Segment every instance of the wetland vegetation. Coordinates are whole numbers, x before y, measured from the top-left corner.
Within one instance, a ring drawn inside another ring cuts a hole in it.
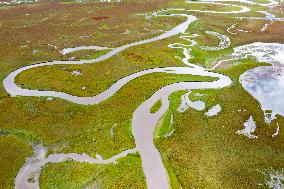
[[[240,75],[259,66],[275,66],[280,75],[283,73],[284,34],[283,1],[255,0],[249,2],[233,0],[229,2],[215,1],[159,0],[122,0],[118,2],[41,0],[33,2],[0,1],[0,76],[1,82],[15,71],[26,66],[45,62],[60,61],[73,64],[63,64],[33,67],[17,74],[9,85],[0,82],[0,188],[22,188],[26,187],[51,189],[60,188],[152,188],[156,184],[163,188],[284,188],[284,154],[283,135],[284,115],[279,114],[268,123],[259,101],[245,89],[240,81]],[[137,145],[139,136],[134,129],[142,125],[145,130],[150,129],[149,120],[158,119],[154,124],[154,131],[144,136],[145,143],[154,141],[154,146],[148,148],[158,151],[153,156],[153,163],[157,158],[163,163],[158,167],[161,175],[166,174],[165,182],[158,183],[149,179],[144,149]],[[83,99],[101,94],[128,76],[155,68],[165,69],[165,71],[142,74],[126,82],[109,97],[91,105],[68,100],[55,96],[29,95],[30,91],[50,91],[72,95]],[[236,47],[256,42],[282,44],[283,50],[275,52],[271,49],[260,53],[259,57],[248,53],[243,57],[233,57]],[[33,172],[24,181],[23,172],[24,166],[43,162],[55,155],[65,155],[72,154],[92,157],[81,162],[74,159],[58,160],[44,164],[40,167],[38,179]],[[191,102],[201,101],[205,103],[205,108],[199,111],[189,107],[183,112],[176,111],[182,102],[182,96],[191,90],[188,96]],[[251,115],[257,125],[253,134],[258,137],[253,139],[237,134]],[[96,60],[125,45],[157,37],[161,37],[149,43],[134,45],[95,63],[80,64],[76,62]],[[62,49],[94,45],[109,48],[102,50],[80,50],[62,55]],[[29,162],[29,157],[36,156],[35,146],[41,144],[48,150],[45,155],[35,161]],[[216,50],[221,40],[212,31],[229,38],[230,45]],[[204,114],[215,105],[220,105],[221,111],[215,116],[209,117]],[[26,89],[25,93],[10,94],[10,84],[14,84],[21,89]],[[111,163],[92,163],[93,159],[98,160],[115,158]],[[115,156],[130,149],[135,149],[119,158]],[[183,84],[185,89],[173,90],[174,87]],[[19,186],[14,183],[22,180],[26,184]],[[140,125],[135,125],[135,120],[139,120]],[[274,19],[266,15],[273,14]],[[135,114],[139,109],[142,114]],[[201,47],[215,47],[207,49]]]

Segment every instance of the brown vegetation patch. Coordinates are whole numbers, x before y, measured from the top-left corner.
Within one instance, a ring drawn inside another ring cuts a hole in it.
[[[107,16],[94,16],[90,18],[93,18],[91,19],[98,21],[103,20],[111,18]]]
[[[129,60],[143,62],[141,61],[145,61],[145,58],[140,55],[136,54],[132,52],[128,52],[124,54],[126,55],[126,56]]]
[[[125,57],[129,60],[131,61],[142,62],[151,62],[155,61],[155,57],[144,56],[146,55],[144,54],[142,55],[131,52],[125,52],[127,53],[123,53],[124,57]]]

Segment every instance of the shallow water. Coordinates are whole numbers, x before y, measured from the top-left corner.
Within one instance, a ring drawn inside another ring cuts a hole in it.
[[[43,144],[35,145],[32,144],[34,155],[31,157],[27,158],[25,163],[18,173],[15,179],[15,188],[22,189],[39,189],[39,179],[42,167],[49,163],[56,163],[65,162],[70,160],[78,162],[84,162],[92,164],[105,164],[116,163],[116,160],[127,156],[128,154],[137,152],[136,148],[128,150],[122,152],[110,158],[105,160],[101,158],[101,156],[97,154],[96,158],[91,157],[86,154],[79,154],[73,153],[65,154],[61,153],[57,154],[52,154],[45,158],[47,152],[47,148],[43,147]],[[29,182],[29,180],[32,181],[33,182]]]
[[[238,47],[234,49],[233,56],[242,57],[246,57],[251,56],[255,57],[258,62],[267,62],[272,64],[272,66],[265,66],[257,67],[247,71],[241,75],[239,81],[248,92],[258,100],[265,114],[266,122],[270,123],[274,119],[276,114],[284,116],[284,97],[283,99],[284,93],[284,44],[272,43],[260,43],[258,42]],[[267,111],[272,111],[269,116],[267,116]]]
[[[280,71],[274,67],[258,67],[254,69],[248,71],[241,75],[240,81],[245,89],[250,93],[259,101],[264,112],[265,113],[270,110],[272,110],[272,114],[271,112],[268,118],[266,115],[266,122],[270,123],[274,119],[276,114],[284,116],[284,106],[283,108],[284,102],[284,66],[282,66]]]
[[[244,125],[244,129],[238,130],[236,133],[240,135],[243,135],[249,138],[258,138],[257,136],[252,133],[255,131],[255,130],[257,126],[256,125],[255,121],[254,121],[252,116],[250,116],[248,120],[242,125]]]
[[[205,114],[206,116],[211,117],[215,116],[220,112],[221,112],[222,109],[220,105],[218,104],[214,106],[209,109]]]
[[[15,84],[14,80],[17,75],[26,70],[37,67],[61,64],[80,64],[100,62],[101,61],[107,59],[127,48],[138,45],[164,39],[168,37],[182,33],[187,29],[189,24],[196,20],[196,17],[189,15],[179,15],[175,14],[174,16],[182,16],[186,18],[186,21],[171,30],[164,33],[159,36],[141,41],[129,44],[113,49],[105,55],[93,60],[71,61],[56,61],[32,65],[21,68],[13,72],[6,77],[3,82],[6,91],[13,96],[19,95],[24,96],[48,96],[61,98],[75,103],[88,105],[89,104],[96,104],[110,97],[128,82],[138,77],[148,74],[160,72],[178,74],[190,74],[199,75],[197,71],[190,68],[175,67],[161,68],[156,68],[142,71],[123,78],[118,81],[105,91],[93,97],[79,97],[70,95],[62,92],[50,91],[44,91],[23,89]],[[29,159],[19,172],[15,180],[15,187],[20,189],[25,188],[39,188],[38,181],[39,183],[39,175],[34,178],[36,182],[31,186],[27,181],[34,172],[40,173],[42,166],[49,162],[54,163],[62,162],[71,159],[78,162],[99,163],[114,163],[117,158],[123,157],[129,153],[134,153],[138,148],[142,159],[143,168],[147,183],[148,188],[153,188],[152,186],[158,183],[165,188],[169,187],[166,172],[159,153],[154,145],[148,146],[141,145],[136,139],[145,134],[143,133],[139,133],[135,135],[136,144],[137,148],[134,150],[129,150],[122,153],[107,160],[94,159],[84,154],[77,154],[73,153],[69,154],[53,154],[37,163],[30,162]],[[146,152],[152,151],[146,155],[150,155],[153,160],[158,160],[159,164],[155,164],[156,169],[145,169],[145,167],[151,167],[152,162],[145,161],[145,147],[149,149]],[[149,139],[149,144],[153,144],[153,140],[152,133],[154,131],[148,130],[151,132],[147,134],[147,138],[142,139],[144,140]],[[77,50],[87,49],[84,47],[82,48],[75,48]],[[67,50],[71,52],[74,48]],[[145,126],[140,129],[145,130]],[[34,156],[37,156],[36,151]]]
[[[185,94],[181,96],[181,103],[179,107],[177,109],[178,112],[185,112],[188,108],[192,108],[199,111],[203,110],[205,108],[205,104],[204,102],[199,100],[195,101],[191,101],[189,98],[189,96],[191,93],[191,91],[190,91]]]
[[[189,63],[190,55],[190,48],[197,43],[190,38],[198,37],[198,35],[187,35],[185,32],[190,24],[198,19],[194,16],[186,14],[166,14],[165,12],[173,10],[179,10],[185,12],[196,12],[218,14],[236,14],[250,11],[250,9],[244,6],[226,4],[222,4],[228,6],[239,7],[240,11],[216,11],[198,10],[176,9],[168,9],[155,12],[147,15],[149,20],[153,17],[165,17],[172,16],[185,17],[186,19],[183,23],[168,31],[156,37],[140,41],[135,42],[111,49],[108,53],[92,60],[68,61],[55,61],[31,65],[21,68],[12,72],[4,79],[3,84],[7,92],[14,96],[18,95],[23,96],[45,96],[56,97],[80,104],[89,105],[97,104],[110,97],[126,84],[134,79],[147,74],[156,73],[189,74],[189,75],[208,76],[218,78],[218,80],[211,82],[185,82],[175,83],[163,87],[157,91],[147,100],[138,107],[133,114],[132,125],[132,130],[135,141],[136,148],[125,151],[107,160],[99,158],[92,158],[85,154],[78,154],[74,153],[66,154],[52,154],[46,158],[42,157],[35,149],[35,156],[28,158],[25,164],[19,172],[15,180],[15,188],[39,188],[38,181],[40,176],[34,176],[35,183],[31,186],[27,181],[31,175],[35,172],[39,175],[43,166],[47,163],[57,163],[66,161],[70,159],[77,162],[100,163],[102,164],[115,163],[118,158],[124,157],[130,153],[139,152],[142,160],[142,167],[146,178],[147,188],[152,189],[161,188],[165,189],[169,188],[169,182],[166,170],[163,164],[160,153],[156,148],[153,142],[153,136],[156,125],[169,108],[169,95],[176,91],[182,90],[203,89],[213,89],[222,88],[230,85],[232,81],[229,77],[221,74],[215,73],[200,66]],[[125,77],[119,80],[109,88],[96,96],[90,97],[79,97],[61,92],[51,91],[44,91],[23,89],[15,83],[15,77],[22,72],[29,69],[37,67],[64,64],[83,64],[100,62],[109,58],[126,49],[134,46],[161,40],[179,34],[185,34],[180,37],[191,44],[174,43],[169,45],[170,48],[179,48],[183,50],[184,57],[180,59],[189,67],[177,67],[155,68],[135,73]],[[63,49],[62,53],[68,53],[80,50],[92,49],[97,50],[103,50],[108,47],[88,46],[69,48]],[[154,113],[150,113],[151,107],[161,98],[162,104],[159,110]],[[188,103],[193,107],[200,109],[204,106],[202,102]],[[110,131],[110,135],[114,136],[114,129]],[[169,134],[169,136],[174,133],[174,128]],[[222,109],[216,106],[215,109]],[[222,3],[212,3],[219,5]],[[213,106],[213,115],[215,111]]]

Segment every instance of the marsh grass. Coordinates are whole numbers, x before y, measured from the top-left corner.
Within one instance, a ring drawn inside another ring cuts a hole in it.
[[[175,111],[180,102],[180,97],[186,91],[179,91],[171,96],[171,108],[161,121],[155,136],[155,142],[162,154],[173,188],[193,188],[255,188],[258,183],[264,183],[265,176],[258,171],[268,168],[280,169],[283,165],[283,135],[281,131],[284,120],[280,115],[277,120],[281,126],[279,135],[272,139],[270,135],[276,131],[276,120],[269,126],[264,123],[263,114],[257,101],[242,88],[238,81],[238,76],[245,71],[258,65],[251,60],[245,60],[239,65],[235,62],[219,72],[230,76],[234,82],[232,86],[218,90],[206,90],[192,91],[207,94],[199,99],[206,101],[206,110],[199,112],[190,109],[182,114]],[[49,153],[71,152],[86,153],[94,157],[98,153],[107,158],[124,150],[134,147],[131,125],[132,114],[135,109],[161,87],[174,82],[189,81],[212,80],[212,78],[194,78],[190,76],[152,74],[133,80],[109,99],[96,106],[81,106],[59,99],[47,101],[45,97],[9,97],[0,83],[0,187],[14,188],[14,178],[27,157],[33,154],[26,142],[40,141],[49,148]],[[1,81],[13,70],[26,65],[53,60],[66,59],[58,51],[64,48],[85,45],[95,45],[115,47],[131,42],[156,36],[180,23],[185,18],[156,18],[148,20],[136,13],[147,13],[168,7],[205,9],[232,10],[230,7],[222,6],[186,4],[183,0],[169,1],[152,0],[147,2],[140,0],[138,1],[126,1],[106,7],[96,2],[81,3],[63,3],[51,1],[30,5],[10,6],[0,7],[1,18],[0,43],[0,77]],[[120,78],[138,71],[155,67],[184,66],[180,61],[174,59],[175,56],[182,56],[181,51],[168,48],[169,43],[184,42],[177,36],[165,40],[129,49],[100,64],[76,66],[64,66],[69,70],[81,70],[84,75],[76,77],[62,70],[60,66],[45,67],[26,71],[17,77],[17,83],[29,88],[64,91],[73,94],[84,96],[94,95],[108,87]],[[235,16],[264,16],[256,12],[264,7],[251,6],[252,12],[235,15],[222,15],[191,13],[198,17],[198,21],[189,26],[187,33],[199,33],[200,37],[195,39],[199,45],[215,45],[219,42],[216,38],[206,35],[204,31],[209,30],[228,35],[232,41],[232,46],[228,49],[217,52],[206,52],[194,47],[192,51],[194,57],[191,62],[210,68],[215,61],[222,59],[232,52],[232,47],[257,41],[283,43],[283,23],[274,22],[265,33],[259,31],[265,22],[246,19],[240,20]],[[129,156],[120,160],[118,164],[102,166],[68,162],[60,164],[50,164],[46,166],[41,177],[41,188],[97,187],[114,188],[113,183],[123,187],[145,188],[145,183],[141,167],[141,159],[137,156]],[[252,140],[236,135],[236,130],[241,129],[244,122],[252,114],[258,126],[256,132],[258,139]],[[221,104],[222,112],[214,118],[207,118],[202,114],[217,103]],[[236,36],[228,34],[225,29],[237,22],[237,28],[251,30],[251,34],[238,32]],[[169,138],[160,137],[169,131],[170,114],[174,115],[174,134]],[[77,58],[93,58],[99,56],[99,53],[79,52]],[[109,131],[113,124],[117,124],[114,140],[109,135]],[[110,18],[103,21],[95,21],[94,17],[106,15]],[[280,16],[282,12],[277,9],[266,9]],[[129,28],[132,32],[127,36],[120,34]],[[47,46],[48,43],[57,46],[57,49]],[[88,91],[80,90],[86,84]],[[246,110],[238,113],[237,109]],[[189,97],[193,99],[198,99],[194,96]],[[36,49],[38,53],[31,53]]]
[[[1,153],[0,158],[0,184],[1,188],[12,189],[14,188],[14,179],[16,176],[19,170],[22,166],[24,164],[26,157],[32,155],[32,151],[31,147],[22,140],[12,136],[6,135],[0,135],[0,149]]]
[[[162,102],[163,101],[159,100],[151,107],[150,112],[153,113],[157,112],[160,108],[162,104]]]
[[[141,160],[139,154],[131,154],[127,156],[118,160],[116,164],[109,164],[105,165],[71,162],[73,161],[56,164],[49,164],[45,166],[41,175],[40,182],[41,183],[40,187],[44,189],[51,188],[55,189],[66,188],[74,189],[87,188],[104,188],[108,189],[117,188],[121,189],[124,188],[135,188],[139,189],[146,188],[145,180],[142,169],[141,164]]]
[[[211,90],[195,90],[192,92],[206,94],[201,97],[193,97],[206,102],[206,110],[200,112],[190,109],[183,113],[179,113],[175,110],[179,105],[181,96],[186,91],[181,91],[177,92],[171,96],[171,106],[166,115],[173,114],[175,119],[173,126],[175,132],[171,137],[165,138],[161,137],[154,141],[163,155],[167,157],[167,163],[171,168],[173,176],[175,174],[180,185],[185,188],[200,187],[209,188],[213,187],[228,188],[253,188],[260,187],[259,184],[265,183],[265,176],[258,170],[264,170],[270,167],[283,167],[283,157],[284,145],[280,142],[283,138],[283,134],[278,135],[276,139],[270,136],[276,131],[276,120],[270,126],[265,123],[263,113],[257,101],[249,94],[244,90],[238,80],[239,75],[246,70],[263,64],[256,63],[252,60],[244,60],[242,64],[223,70],[217,71],[230,76],[234,83],[229,87],[223,89]],[[243,128],[243,124],[251,114],[258,125],[255,134],[259,137],[256,139],[249,139],[243,136],[237,135],[236,131]],[[208,109],[217,103],[221,105],[222,109],[221,113],[214,117],[210,118],[203,115]],[[282,125],[284,120],[282,116],[278,116],[277,122]],[[163,127],[168,128],[168,122],[164,122]]]

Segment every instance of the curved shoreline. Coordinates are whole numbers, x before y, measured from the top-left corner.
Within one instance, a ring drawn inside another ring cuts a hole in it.
[[[10,93],[12,97],[17,95],[26,96],[49,96],[56,97],[70,101],[78,104],[82,104],[87,105],[96,104],[110,97],[128,82],[135,78],[139,77],[143,75],[158,72],[159,72],[187,74],[194,71],[189,68],[179,67],[157,68],[141,71],[125,77],[118,81],[107,90],[93,97],[78,97],[70,95],[65,93],[52,91],[44,91],[23,89],[15,84],[15,77],[22,72],[29,69],[37,67],[48,66],[62,64],[83,64],[100,62],[109,58],[127,48],[134,46],[151,42],[164,39],[185,32],[188,27],[190,23],[194,22],[197,18],[195,16],[182,14],[173,14],[172,16],[182,16],[187,18],[186,21],[167,32],[159,36],[149,39],[121,46],[122,47],[115,48],[106,54],[93,60],[67,61],[55,61],[44,63],[29,65],[18,69],[9,74],[3,81],[4,87],[8,93]],[[15,179],[15,189],[30,188],[39,188],[39,176],[42,168],[45,164],[49,162],[49,159],[43,159],[37,164],[31,164],[31,157],[29,157]],[[38,172],[35,179],[36,184],[31,186],[27,181],[33,172],[34,171]],[[64,160],[60,160],[60,155],[55,154],[48,157],[56,158],[50,163],[58,163]],[[144,171],[148,188],[150,189],[149,178]],[[72,154],[73,156],[77,156],[90,159],[86,156],[81,156],[78,154]],[[78,162],[78,159],[74,158],[72,159]],[[99,160],[94,162],[99,163]],[[155,155],[160,156],[159,153]],[[65,155],[64,157],[71,156]]]
[[[124,151],[106,160],[98,158],[93,158],[85,154],[70,153],[68,154],[61,153],[57,154],[52,154],[45,158],[45,156],[47,152],[47,148],[43,147],[43,144],[35,145],[32,144],[33,149],[34,153],[33,156],[28,158],[23,166],[19,171],[15,179],[15,188],[24,189],[31,189],[40,188],[39,181],[40,174],[42,169],[46,164],[51,163],[60,163],[72,160],[72,161],[89,163],[92,164],[105,164],[116,163],[116,160],[123,157],[126,157],[128,154],[138,152],[135,148]],[[29,180],[35,181],[33,182],[29,182]]]
[[[42,167],[47,163],[57,163],[65,161],[69,159],[80,162],[97,163],[114,163],[116,159],[123,157],[130,153],[139,152],[142,160],[142,165],[148,189],[154,189],[161,188],[166,189],[170,187],[166,171],[159,152],[156,148],[153,142],[153,136],[155,127],[158,121],[165,113],[169,107],[169,95],[174,92],[179,90],[202,89],[213,89],[222,88],[230,85],[232,81],[228,76],[213,72],[200,66],[189,63],[190,55],[186,48],[197,44],[192,40],[187,40],[193,44],[188,45],[177,43],[182,50],[184,57],[182,61],[189,67],[177,67],[155,68],[138,72],[125,77],[121,79],[100,94],[92,97],[79,97],[61,92],[51,91],[44,91],[23,89],[15,84],[15,77],[22,72],[29,69],[37,67],[56,65],[84,64],[95,63],[105,60],[130,47],[148,43],[164,39],[179,34],[184,34],[190,24],[198,19],[195,16],[186,14],[159,14],[166,11],[179,10],[189,12],[195,12],[219,14],[233,14],[251,11],[248,7],[228,4],[224,4],[225,5],[241,7],[240,11],[223,11],[225,12],[179,9],[167,9],[153,12],[151,16],[186,17],[186,21],[178,25],[171,30],[164,33],[156,37],[124,45],[116,48],[112,48],[108,53],[92,60],[68,61],[55,61],[29,65],[18,69],[10,73],[3,81],[4,88],[12,96],[20,95],[21,96],[49,96],[61,98],[79,104],[90,105],[97,104],[113,95],[122,87],[131,80],[147,74],[155,73],[159,72],[177,74],[184,74],[205,76],[218,77],[218,80],[211,82],[185,82],[175,83],[165,86],[156,92],[136,109],[133,114],[132,125],[132,130],[136,145],[134,149],[125,151],[106,160],[92,158],[85,154],[78,154],[74,153],[66,154],[54,154],[50,155],[46,158],[42,156],[44,150],[38,150],[42,153],[37,153],[38,148],[34,149],[35,153],[33,157],[28,158],[26,162],[17,175],[15,179],[15,188],[39,188],[39,178]],[[159,110],[152,114],[150,110],[154,103],[161,98],[162,104]],[[92,48],[96,49],[100,49],[105,47],[93,46],[88,47],[84,46],[82,48],[78,47],[72,48],[65,48],[73,51]],[[32,173],[36,171],[35,185],[30,186],[27,182]],[[36,156],[40,160],[33,165],[33,161]],[[174,45],[169,45],[170,48],[175,48]],[[181,39],[187,39],[184,35]],[[223,3],[212,3],[215,4],[221,4]]]
[[[271,64],[271,66],[262,66],[251,69],[245,72],[240,76],[239,81],[247,92],[248,92],[259,102],[264,113],[265,121],[270,124],[271,121],[275,119],[277,114],[284,116],[283,98],[284,92],[284,86],[283,82],[284,72],[284,44],[274,43],[268,43],[256,42],[246,45],[240,46],[234,49],[233,55],[238,57],[245,58],[249,56],[253,56],[259,62],[266,62]],[[271,114],[266,112],[271,110]]]
[[[155,93],[146,101],[137,108],[133,114],[133,118],[132,122],[133,132],[137,149],[140,153],[142,161],[142,166],[147,180],[147,185],[149,189],[154,189],[161,188],[165,189],[169,188],[169,185],[166,171],[163,164],[159,151],[155,147],[153,140],[154,131],[157,123],[167,111],[169,107],[169,95],[176,91],[182,90],[201,89],[213,89],[225,87],[230,85],[232,81],[229,77],[219,74],[202,70],[198,70],[201,75],[205,76],[219,77],[219,80],[211,82],[187,82],[175,83],[164,87]],[[151,106],[161,99],[162,101],[162,105],[160,109],[156,112],[154,114],[150,113]]]
[[[83,64],[96,63],[105,60],[126,49],[130,47],[148,43],[164,39],[185,32],[188,27],[190,23],[194,22],[197,18],[191,15],[183,15],[188,19],[181,24],[177,26],[171,30],[160,35],[156,37],[141,41],[121,46],[122,47],[115,48],[109,52],[95,59],[90,60],[70,61],[55,61],[29,65],[18,69],[10,73],[3,81],[3,85],[6,91],[12,96],[20,95],[23,96],[50,96],[62,98],[69,101],[80,104],[94,104],[98,103],[103,100],[94,100],[94,103],[87,103],[86,100],[80,101],[77,97],[61,92],[48,91],[44,91],[24,89],[16,85],[15,81],[15,77],[22,72],[26,70],[38,67],[47,66],[58,65]],[[94,97],[98,99],[102,99],[102,97]],[[83,99],[83,96],[78,98]],[[177,16],[176,14],[171,16]]]

